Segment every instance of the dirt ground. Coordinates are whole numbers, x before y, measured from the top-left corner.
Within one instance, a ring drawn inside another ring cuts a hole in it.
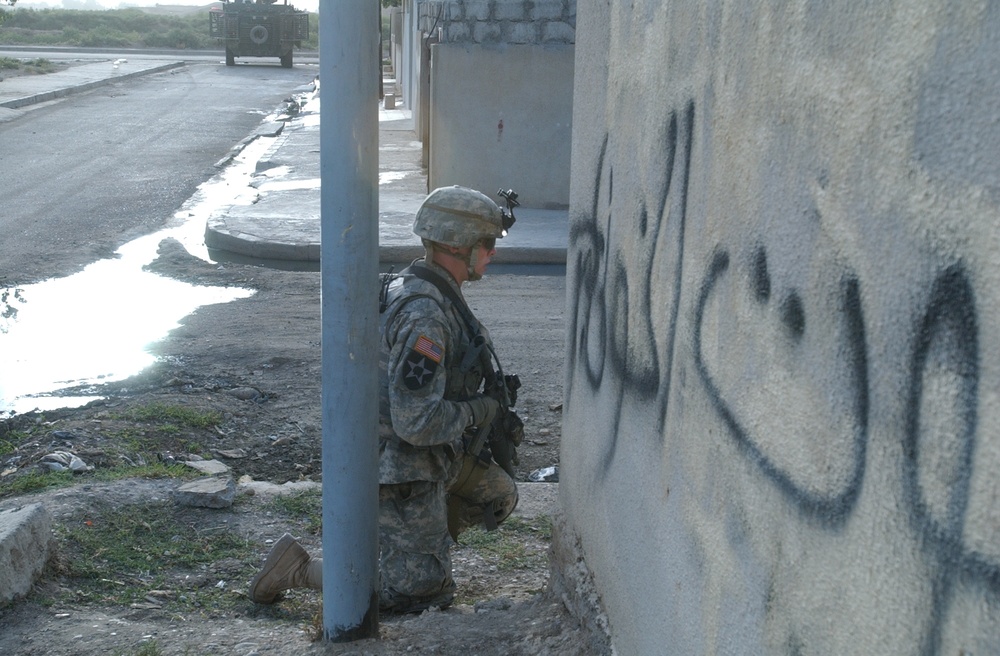
[[[274,607],[258,607],[246,598],[247,583],[272,542],[287,530],[318,551],[321,533],[304,516],[283,512],[267,494],[240,493],[232,507],[223,509],[187,508],[171,502],[171,493],[182,481],[172,477],[103,479],[96,474],[116,468],[176,463],[197,456],[222,460],[237,479],[283,484],[321,482],[320,333],[320,274],[205,262],[190,255],[176,242],[164,241],[153,271],[197,284],[246,286],[257,291],[250,298],[199,309],[153,349],[160,361],[137,377],[98,388],[105,399],[82,408],[16,416],[0,422],[0,443],[10,445],[0,458],[0,509],[41,501],[51,511],[56,535],[72,535],[70,530],[112,511],[152,508],[199,535],[222,531],[239,537],[254,555],[246,562],[226,558],[191,570],[162,573],[163,586],[135,602],[111,604],[80,589],[70,572],[76,560],[98,559],[71,541],[58,542],[53,563],[28,597],[0,610],[0,653],[7,654],[465,654],[595,654],[592,639],[549,588],[548,537],[527,520],[528,530],[510,536],[528,556],[525,566],[503,569],[474,547],[461,544],[453,549],[455,574],[460,590],[459,604],[448,610],[380,620],[379,639],[340,644],[315,642],[319,595],[299,590]],[[526,441],[519,451],[518,480],[527,483],[530,472],[558,464],[563,377],[564,279],[558,276],[499,273],[466,287],[470,305],[491,331],[507,373],[518,373],[524,382],[517,408],[526,426]],[[71,451],[93,468],[58,486],[25,493],[15,493],[17,483],[39,476],[41,458],[55,450]],[[143,420],[140,410],[151,407],[187,409],[221,418],[210,426],[165,426]],[[181,610],[169,602],[198,587],[219,587],[225,603]],[[126,587],[158,572],[154,560],[146,573],[107,572],[106,582]]]

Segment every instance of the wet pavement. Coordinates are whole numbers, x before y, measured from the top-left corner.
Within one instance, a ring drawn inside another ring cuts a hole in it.
[[[156,245],[164,238],[175,237],[193,254],[207,260],[243,259],[276,266],[318,268],[320,225],[320,98],[313,86],[295,91],[302,108],[288,120],[273,114],[218,164],[220,172],[177,212],[169,228],[122,246],[116,259],[97,262],[77,275],[27,286],[19,293],[27,300],[7,299],[20,316],[0,322],[0,412],[78,405],[90,400],[87,396],[46,398],[56,390],[118,380],[134,374],[152,362],[144,347],[162,337],[185,316],[201,305],[231,301],[251,292],[228,288],[202,288],[163,279],[143,271],[141,266],[155,258]],[[422,147],[415,134],[412,113],[406,106],[387,109],[379,105],[379,250],[382,263],[404,263],[423,255],[419,240],[411,232],[413,218],[427,191],[426,171],[421,167]],[[119,59],[77,65],[52,74],[14,77],[0,81],[0,121],[15,119],[26,108],[100,86],[185,66],[183,60]],[[512,233],[499,243],[495,264],[565,265],[569,212],[518,207]],[[125,316],[105,315],[98,330],[75,328],[69,332],[55,317],[46,318],[49,306],[57,307],[78,289],[103,288],[125,314],[136,315],[128,298],[184,299],[141,326],[129,324]],[[34,358],[35,351],[48,351],[56,341],[63,346],[43,363]],[[386,92],[397,91],[394,80],[386,79]],[[106,327],[120,323],[125,332],[109,331]],[[212,188],[229,190],[225,195],[212,192]],[[45,301],[53,293],[61,300]],[[175,289],[153,287],[175,284]],[[481,190],[491,196],[495,190]]]

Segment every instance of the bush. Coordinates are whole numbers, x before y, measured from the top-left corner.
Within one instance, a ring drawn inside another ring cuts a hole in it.
[[[0,13],[10,18],[6,23],[0,23],[0,43],[24,45],[51,45],[97,47],[148,47],[194,49],[215,48],[219,43],[208,35],[208,12],[199,10],[183,15],[152,13],[136,8],[117,10],[91,11],[52,9],[22,9]],[[313,28],[319,24],[315,15],[312,19]]]

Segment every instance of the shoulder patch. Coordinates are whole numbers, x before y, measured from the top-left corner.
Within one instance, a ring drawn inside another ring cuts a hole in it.
[[[437,362],[420,353],[412,349],[403,362],[403,382],[406,388],[414,391],[422,388],[430,382],[434,377],[438,364]]]
[[[413,350],[431,359],[437,364],[439,364],[444,354],[444,349],[432,340],[421,334],[415,344]]]
[[[432,380],[444,355],[443,347],[424,335],[420,335],[409,353],[403,362],[403,369],[402,373],[404,385],[409,389],[414,391],[422,388]]]

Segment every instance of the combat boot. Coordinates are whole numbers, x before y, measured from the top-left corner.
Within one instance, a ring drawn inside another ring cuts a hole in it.
[[[252,601],[261,604],[271,604],[278,600],[282,591],[295,588],[310,588],[316,590],[322,590],[322,558],[314,558],[290,535],[286,533],[273,546],[261,570],[250,583],[249,594]]]

